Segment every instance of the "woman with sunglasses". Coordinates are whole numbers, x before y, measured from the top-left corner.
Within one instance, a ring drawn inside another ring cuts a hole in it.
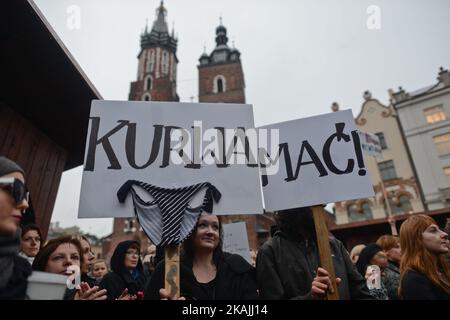
[[[0,157],[0,300],[11,299],[24,299],[26,295],[27,283],[27,279],[31,272],[31,267],[28,261],[18,256],[20,249],[20,244],[21,232],[18,226],[21,221],[23,211],[28,208],[27,195],[25,184],[25,175],[23,169],[14,162],[4,157]]]

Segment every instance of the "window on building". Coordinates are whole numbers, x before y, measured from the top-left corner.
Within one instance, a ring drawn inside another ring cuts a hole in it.
[[[401,209],[402,213],[407,213],[411,211],[412,211],[412,206],[409,197],[406,195],[401,195],[399,199],[399,206]]]
[[[217,89],[219,90],[216,90],[220,93],[223,92],[223,83],[222,79],[219,78],[217,81]]]
[[[151,76],[150,78],[149,76],[146,80],[145,85],[145,90],[147,91],[151,90],[152,84]]]
[[[151,99],[151,95],[148,93],[147,93],[143,95],[142,100],[145,101],[150,101]]]
[[[222,75],[218,75],[214,78],[213,83],[213,92],[216,93],[226,92],[226,80],[224,76]]]
[[[436,147],[439,155],[445,155],[450,154],[450,133],[446,133],[448,134],[445,134],[433,137],[433,140]]]
[[[384,133],[380,132],[378,133],[376,133],[376,135],[379,139],[380,141],[380,145],[382,149],[382,150],[387,149],[386,141],[385,140]]]
[[[168,74],[169,70],[169,55],[167,51],[165,51],[163,52],[162,61],[162,65],[161,70],[163,74]]]
[[[364,221],[369,220],[373,218],[372,210],[370,204],[370,202],[366,201],[359,207],[355,202],[355,204],[351,204],[347,209],[347,213],[349,222],[362,221]]]
[[[447,120],[448,116],[442,105],[433,107],[424,110],[425,117],[428,124],[432,124],[446,120]]]
[[[450,167],[445,167],[444,170],[444,172],[447,178],[449,185],[450,187]]]
[[[394,165],[394,162],[391,160],[387,161],[386,161],[378,163],[378,165],[381,177],[383,181],[394,179],[398,178],[397,177]]]

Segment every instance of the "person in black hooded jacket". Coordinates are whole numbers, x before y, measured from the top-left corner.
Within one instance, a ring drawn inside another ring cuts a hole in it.
[[[283,210],[277,213],[276,218],[278,229],[272,238],[264,243],[259,249],[256,262],[257,279],[261,298],[267,300],[299,300],[322,299],[326,298],[327,291],[332,291],[331,280],[327,271],[321,267],[312,211],[310,207]],[[329,240],[340,300],[359,299],[372,299],[367,287],[365,279],[358,273],[342,243],[334,237],[330,237]]]
[[[118,244],[111,259],[111,272],[104,276],[100,284],[100,287],[107,290],[108,300],[124,299],[125,300],[142,299],[143,294],[147,280],[148,280],[146,275],[143,271],[143,267],[140,257],[140,247],[137,241],[128,240]]]
[[[183,251],[180,266],[180,296],[185,299],[192,300],[251,300],[258,299],[255,269],[243,258],[239,255],[222,252],[222,231],[220,219],[215,215],[202,213],[192,234],[183,244]],[[161,261],[157,266],[147,286],[144,298],[153,300],[166,299],[171,299],[164,287],[165,262]]]

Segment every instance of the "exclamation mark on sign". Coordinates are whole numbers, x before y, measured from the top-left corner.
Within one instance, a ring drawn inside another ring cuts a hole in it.
[[[361,176],[365,176],[366,174],[363,155],[362,153],[359,135],[357,131],[358,130],[355,130],[351,132],[353,139],[354,146],[357,159],[357,161],[359,169],[358,174]]]

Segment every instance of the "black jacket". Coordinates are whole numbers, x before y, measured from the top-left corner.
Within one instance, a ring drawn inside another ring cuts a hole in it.
[[[227,253],[223,253],[218,262],[217,267],[217,272],[212,291],[212,296],[208,295],[197,281],[192,270],[192,265],[183,258],[180,266],[180,295],[187,299],[196,300],[253,300],[258,299],[255,270],[248,262],[239,255]],[[163,260],[157,266],[146,288],[145,295],[145,299],[160,300],[159,290],[164,287],[164,283],[165,265]]]
[[[11,277],[5,287],[0,288],[0,300],[22,300],[27,299],[26,292],[28,284],[27,279],[32,272],[31,264],[25,259],[16,255],[14,258],[14,263],[13,272]]]
[[[303,240],[287,234],[281,231],[277,231],[272,239],[268,240],[258,251],[256,266],[258,283],[261,298],[273,300],[287,299],[300,300],[311,299],[311,286],[317,270],[320,265],[318,252],[315,240],[311,241]],[[353,265],[347,252],[342,243],[338,240],[334,238],[330,238],[330,243],[336,276],[343,280],[338,287],[340,299],[344,300],[349,299],[372,299],[367,287],[365,279],[360,274]]]
[[[401,298],[405,300],[450,300],[450,293],[445,292],[443,289],[437,286],[429,280],[426,276],[419,272],[415,270],[408,270],[405,274],[402,280],[401,289]]]
[[[114,300],[118,298],[127,287],[130,295],[137,295],[139,300],[140,297],[138,293],[144,291],[146,282],[149,280],[143,270],[142,263],[140,259],[134,272],[139,275],[135,280],[130,271],[125,268],[124,263],[125,256],[127,251],[133,244],[137,244],[137,241],[125,241],[120,243],[119,243],[113,254],[111,261],[111,266],[112,272],[105,275],[100,283],[99,288],[107,290],[107,294],[108,300]]]

